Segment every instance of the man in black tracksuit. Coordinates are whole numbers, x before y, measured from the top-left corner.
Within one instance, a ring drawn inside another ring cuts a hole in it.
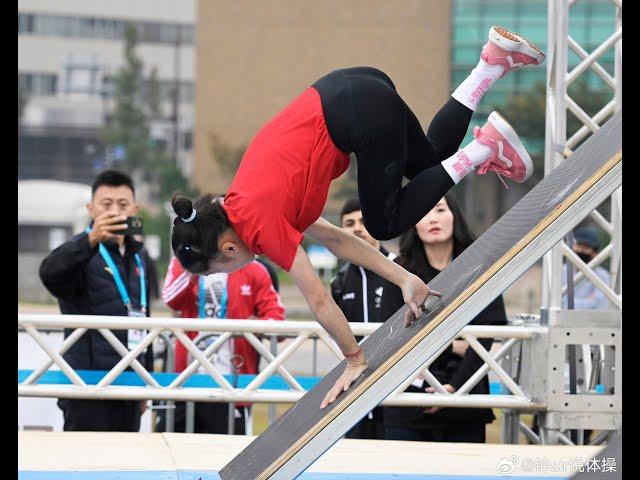
[[[116,234],[126,228],[126,217],[137,213],[133,183],[128,176],[120,172],[109,170],[98,175],[92,186],[92,198],[87,207],[92,220],[91,225],[86,231],[75,236],[51,252],[41,263],[39,274],[44,285],[58,300],[61,314],[131,316],[149,316],[149,257],[143,249],[143,245],[131,236]],[[58,404],[64,414],[64,431],[138,431],[144,402],[125,400],[103,400],[59,399]],[[74,370],[111,370],[122,358],[107,341],[98,330],[90,329],[81,336],[63,356]],[[123,345],[131,350],[140,340],[144,332],[133,330],[112,330]],[[152,349],[149,345],[137,360],[150,371],[153,361]],[[67,337],[75,330],[66,328],[63,335]]]
[[[376,274],[357,265],[350,263],[345,263],[331,283],[331,290],[333,298],[345,315],[349,322],[383,322],[387,319],[379,317],[384,280]],[[396,256],[381,246],[380,242],[372,237],[366,229],[363,223],[361,207],[358,198],[347,200],[341,211],[341,227],[360,238],[379,250],[386,256],[392,259]],[[383,407],[377,407],[370,412],[346,434],[346,438],[373,439],[384,439]],[[359,343],[363,337],[355,337]]]

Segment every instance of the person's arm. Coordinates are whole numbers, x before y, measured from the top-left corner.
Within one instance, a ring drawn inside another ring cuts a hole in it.
[[[329,404],[333,402],[341,392],[346,391],[349,387],[367,368],[366,360],[362,351],[359,347],[344,315],[322,283],[302,246],[298,245],[290,273],[299,289],[303,295],[314,317],[331,336],[345,355],[347,365],[344,372],[322,401],[321,408],[325,408]]]
[[[49,292],[59,299],[70,299],[77,295],[84,285],[84,273],[83,269],[96,252],[96,248],[91,246],[88,239],[88,234],[83,233],[62,244],[51,252],[41,263],[39,269],[39,275],[42,282]]]
[[[331,294],[334,300],[341,310],[345,311],[344,310],[342,303],[343,302],[342,297],[344,293],[345,282],[346,278],[346,268],[349,264],[348,263],[340,269],[335,277],[331,280],[330,284],[330,288]]]
[[[96,252],[99,243],[116,238],[116,233],[121,230],[126,229],[128,225],[119,222],[126,221],[126,216],[121,216],[109,211],[97,216],[93,223],[93,227],[89,233],[83,233],[66,242],[51,252],[42,262],[39,269],[39,275],[46,288],[56,297],[60,299],[70,299],[77,295],[85,285],[83,274],[84,267]]]
[[[145,263],[147,267],[149,287],[149,298],[159,299],[159,288],[157,267],[155,262],[150,256],[147,250],[143,249],[142,251],[145,257]]]
[[[402,292],[404,301],[409,307],[414,317],[406,317],[407,326],[420,316],[423,305],[428,295],[441,296],[439,292],[431,291],[422,280],[385,256],[381,252],[357,237],[335,226],[321,217],[312,225],[305,232],[327,247],[332,253],[338,257],[372,271],[400,288]]]
[[[173,257],[169,264],[162,291],[162,298],[165,304],[174,310],[182,310],[191,306],[192,308],[197,299],[193,291],[193,284],[198,281],[198,277],[191,274],[182,267],[176,257]]]

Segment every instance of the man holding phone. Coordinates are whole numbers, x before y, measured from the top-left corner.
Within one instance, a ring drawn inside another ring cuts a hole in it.
[[[92,198],[87,208],[92,221],[85,231],[76,235],[50,253],[42,262],[39,272],[43,284],[58,300],[61,313],[83,315],[149,316],[149,256],[145,254],[142,243],[136,239],[142,232],[142,219],[135,216],[138,212],[133,183],[129,175],[113,170],[105,170],[97,176],[92,185]],[[143,407],[140,401],[59,399],[58,405],[63,410],[65,431],[138,431]],[[122,358],[107,341],[98,330],[90,329],[62,357],[76,370],[108,370],[115,366]],[[121,343],[131,351],[141,340],[146,332],[131,330],[112,330]],[[147,369],[151,369],[153,360],[150,346],[137,358]],[[65,338],[72,333],[73,329],[65,329]]]

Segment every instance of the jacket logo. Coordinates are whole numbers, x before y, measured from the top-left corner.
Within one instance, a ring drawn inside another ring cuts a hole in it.
[[[347,293],[342,296],[342,300],[348,300],[355,299],[355,292],[350,292],[348,293]]]
[[[241,292],[239,293],[243,296],[250,296],[251,294],[251,285],[247,284],[244,284],[240,286]]]

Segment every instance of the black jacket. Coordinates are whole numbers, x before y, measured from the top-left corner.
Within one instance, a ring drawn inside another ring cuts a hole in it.
[[[331,282],[331,291],[333,298],[345,315],[349,322],[384,322],[389,317],[381,317],[380,312],[382,294],[385,282],[383,278],[370,271],[351,263],[345,263]],[[393,254],[389,252],[382,246],[379,251],[389,258],[394,258]],[[367,295],[367,306],[365,309],[363,294],[365,282]]]
[[[128,316],[128,312],[106,263],[100,254],[98,247],[91,248],[88,239],[88,234],[84,232],[75,236],[51,252],[41,263],[39,273],[41,280],[45,286],[58,300],[61,314]],[[98,330],[90,329],[62,356],[75,369],[98,370],[109,370],[120,361],[122,356],[115,351]],[[125,255],[121,256],[117,243],[104,243],[118,269],[134,308],[140,309],[140,279],[134,254],[139,253],[146,272],[148,272],[148,255],[144,254],[143,245],[127,235],[125,239]],[[137,359],[148,369],[152,368],[153,357],[151,346]],[[112,330],[126,348],[128,335],[127,330]],[[149,277],[146,273],[147,302],[149,302]],[[65,329],[64,334],[66,339],[74,329]],[[151,315],[148,307],[147,316]]]
[[[275,290],[279,293],[279,281],[277,273],[274,267],[267,261],[261,257],[256,257],[256,260],[263,265],[267,269]]]
[[[386,426],[400,426],[418,429],[433,428],[445,428],[449,426],[455,426],[458,422],[483,424],[492,422],[495,418],[491,409],[461,408],[442,408],[434,414],[424,414],[425,407],[384,407],[384,421]],[[450,344],[445,351],[431,364],[429,370],[443,385],[447,383],[458,389],[485,363],[470,346],[462,357],[453,352]],[[500,295],[469,323],[476,325],[505,325],[507,321],[503,299]],[[400,289],[394,285],[388,283],[384,288],[381,313],[387,317],[394,314],[404,303]],[[486,374],[470,392],[472,394],[489,394],[489,384]],[[420,277],[427,283],[437,275],[440,271],[428,265],[427,274]],[[425,382],[421,389],[411,385],[407,388],[406,392],[423,392],[429,385]],[[477,339],[488,351],[494,341],[490,338]]]

